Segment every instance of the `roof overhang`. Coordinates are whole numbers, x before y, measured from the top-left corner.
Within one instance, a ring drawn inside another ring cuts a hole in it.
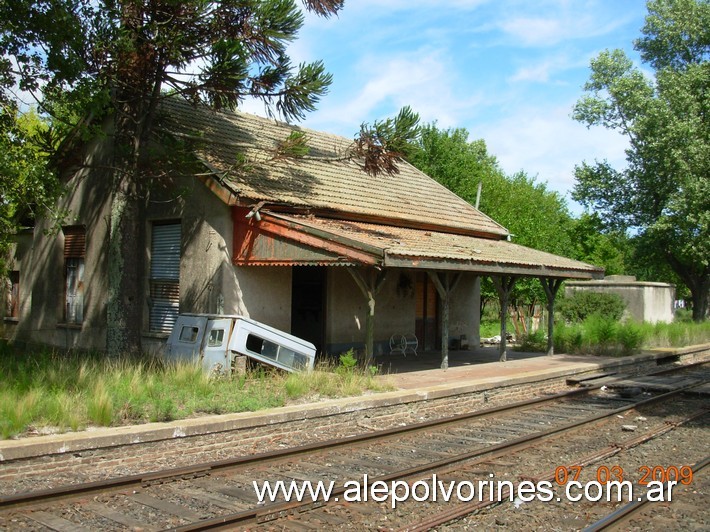
[[[603,269],[584,263],[522,246],[500,239],[496,240],[463,235],[342,220],[288,215],[261,210],[258,216],[246,217],[251,209],[234,206],[234,265],[316,265],[369,266],[433,270],[464,271],[485,275],[503,275],[581,279],[600,279],[603,275]]]

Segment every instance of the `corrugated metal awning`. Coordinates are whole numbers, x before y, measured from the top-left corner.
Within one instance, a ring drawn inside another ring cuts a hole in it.
[[[320,264],[351,264],[391,267],[437,270],[468,271],[481,274],[594,279],[603,277],[603,269],[578,261],[536,250],[507,241],[417,229],[308,216],[282,214],[261,210],[261,222],[253,218],[246,220],[242,209],[235,209],[235,227],[242,226],[235,231],[235,264],[269,265],[273,259],[282,264],[304,265],[298,254],[288,254],[288,245],[297,242],[306,253],[311,253],[309,259],[321,254]],[[265,242],[255,243],[260,238]]]

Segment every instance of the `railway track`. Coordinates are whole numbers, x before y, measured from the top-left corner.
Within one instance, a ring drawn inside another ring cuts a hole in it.
[[[368,477],[373,482],[402,482],[412,485],[424,476],[438,474],[443,478],[471,478],[501,474],[501,459],[526,450],[549,448],[562,438],[570,442],[575,431],[602,434],[605,426],[617,426],[635,415],[658,418],[642,436],[609,443],[607,452],[620,452],[626,446],[639,445],[644,437],[652,438],[707,414],[705,400],[682,395],[691,387],[708,382],[707,372],[701,364],[696,373],[675,381],[683,385],[676,390],[652,396],[602,392],[598,386],[438,420],[278,451],[78,485],[0,497],[0,527],[9,528],[65,530],[98,529],[203,530],[219,528],[344,526],[358,522],[369,528],[388,514],[381,505],[360,503],[348,505],[334,499],[345,495],[344,485],[350,480]],[[333,482],[336,487],[330,494],[331,505],[320,501],[289,502],[278,496],[274,502],[258,503],[252,482]],[[416,520],[430,528],[480,510],[453,506],[427,510],[428,516]],[[408,509],[390,523],[409,528],[406,513],[414,514],[416,509]],[[605,454],[597,449],[590,456],[601,456]],[[680,410],[689,412],[682,416],[676,415]]]
[[[624,505],[608,515],[594,523],[584,529],[585,532],[597,532],[607,530],[618,530],[634,526],[643,528],[647,528],[654,523],[652,516],[646,515],[638,516],[649,510],[653,503],[647,498],[641,498]],[[710,455],[691,467],[692,472],[696,477],[710,465]]]

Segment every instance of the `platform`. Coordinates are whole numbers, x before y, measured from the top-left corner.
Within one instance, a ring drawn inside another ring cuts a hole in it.
[[[507,349],[507,362],[499,362],[500,353],[497,346],[480,348],[469,351],[449,351],[449,369],[441,370],[441,352],[425,352],[418,355],[382,355],[375,358],[375,362],[384,378],[400,389],[413,389],[461,383],[501,381],[529,376],[547,374],[557,376],[567,372],[571,375],[592,370],[601,366],[604,367],[622,359],[609,357],[558,355],[549,356],[544,353],[530,353]]]

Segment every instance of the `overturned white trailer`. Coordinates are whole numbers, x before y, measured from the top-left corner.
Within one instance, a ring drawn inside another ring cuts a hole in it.
[[[243,355],[265,364],[289,371],[312,370],[314,365],[316,348],[313,344],[304,340],[251,319],[236,315],[188,314],[180,314],[168,339],[166,353],[168,360],[178,360],[199,361],[206,371],[213,372],[232,373],[236,357]]]

